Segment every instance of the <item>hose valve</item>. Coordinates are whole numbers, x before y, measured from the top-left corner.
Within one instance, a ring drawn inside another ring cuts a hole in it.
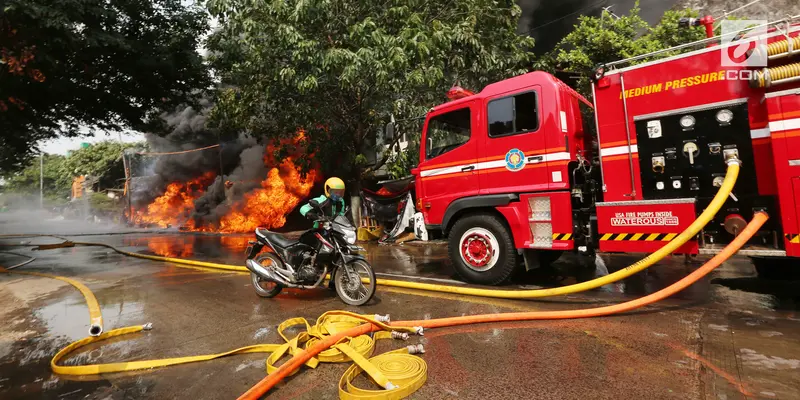
[[[375,320],[382,323],[390,323],[390,315],[388,314],[383,315],[377,314],[375,314],[374,317]]]
[[[725,162],[727,165],[731,165],[733,163],[737,164],[741,166],[742,163],[738,156],[739,156],[738,151],[735,147],[731,149],[724,149],[723,151],[723,155]]]
[[[422,326],[417,326],[412,328],[414,329],[414,330],[417,335],[422,336],[424,335],[424,330]]]
[[[392,331],[391,334],[392,339],[403,340],[408,340],[410,335],[406,332]]]
[[[151,322],[150,324],[149,322],[145,324],[142,327],[143,330],[147,331],[151,330],[153,326]]]
[[[410,354],[424,354],[425,352],[424,347],[421,343],[416,345],[411,345],[407,346],[408,352]]]

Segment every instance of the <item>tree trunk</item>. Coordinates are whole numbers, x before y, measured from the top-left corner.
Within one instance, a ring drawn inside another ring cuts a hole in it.
[[[360,195],[361,187],[360,180],[357,176],[350,186],[351,188],[350,192],[351,196],[350,202],[351,212],[353,223],[356,228],[360,227],[361,221],[361,204],[362,206]]]

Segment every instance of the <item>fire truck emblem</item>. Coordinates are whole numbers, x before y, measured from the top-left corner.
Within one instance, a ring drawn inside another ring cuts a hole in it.
[[[525,158],[524,153],[520,150],[515,148],[510,150],[506,155],[505,159],[506,163],[506,168],[511,171],[517,171],[523,168],[525,164]]]

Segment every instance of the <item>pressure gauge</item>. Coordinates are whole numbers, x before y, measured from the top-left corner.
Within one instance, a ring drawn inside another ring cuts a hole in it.
[[[731,122],[733,117],[733,113],[731,110],[727,109],[721,109],[716,115],[716,120],[722,125],[729,125]]]
[[[690,115],[686,115],[680,118],[680,124],[684,131],[685,130],[689,130],[693,129],[694,126],[696,121],[694,117]]]

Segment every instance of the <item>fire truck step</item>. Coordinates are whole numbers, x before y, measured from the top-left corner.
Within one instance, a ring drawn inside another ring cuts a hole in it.
[[[599,239],[602,241],[670,241],[676,237],[679,233],[606,233]]]
[[[745,256],[777,257],[786,257],[786,251],[766,246],[754,245],[745,245],[737,253],[738,255]],[[699,254],[704,255],[714,255],[719,253],[724,248],[725,244],[707,244],[706,246],[699,248]]]

